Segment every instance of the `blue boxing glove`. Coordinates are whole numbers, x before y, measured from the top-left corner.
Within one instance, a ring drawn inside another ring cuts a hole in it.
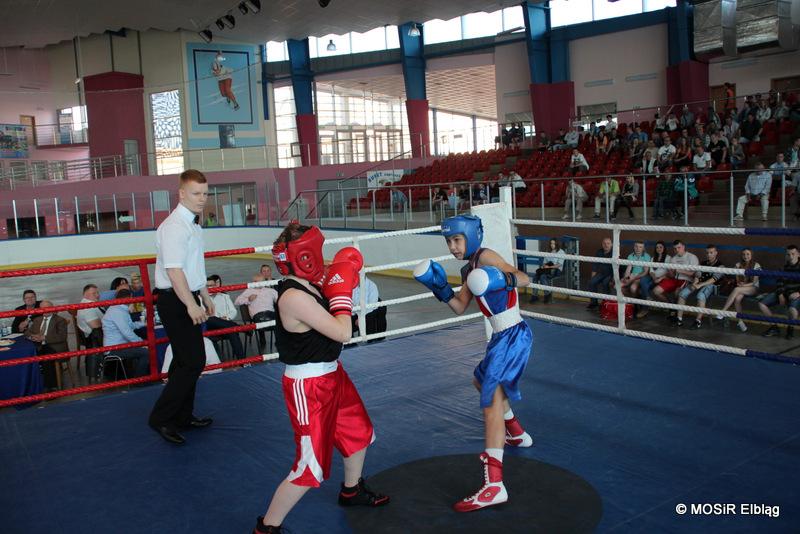
[[[448,283],[447,276],[442,266],[436,262],[431,260],[424,260],[417,265],[414,270],[414,278],[432,291],[434,295],[439,301],[447,303],[453,298],[454,294],[452,287]]]
[[[467,278],[467,285],[472,294],[479,297],[489,292],[504,289],[511,292],[516,286],[516,276],[512,273],[507,273],[493,266],[483,266],[471,271]]]

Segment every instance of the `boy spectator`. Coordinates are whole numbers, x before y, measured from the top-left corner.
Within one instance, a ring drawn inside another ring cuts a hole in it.
[[[568,132],[564,137],[564,141],[566,145],[570,148],[576,148],[578,145],[580,140],[578,132],[574,128],[570,128]]]
[[[751,200],[756,199],[760,200],[762,215],[762,220],[766,221],[768,217],[769,202],[769,198],[772,181],[772,177],[771,173],[765,170],[763,163],[759,162],[755,164],[755,171],[748,176],[745,186],[745,194],[739,197],[737,202],[736,215],[733,220],[744,220],[744,211],[747,205]]]
[[[771,307],[779,303],[787,306],[790,320],[798,320],[798,310],[800,310],[800,280],[789,278],[780,278],[774,292],[762,296],[759,301],[759,307],[762,313],[768,317],[772,317]],[[786,251],[787,256],[786,263],[782,269],[786,272],[800,273],[800,252],[796,246],[792,244],[787,246]],[[772,324],[762,335],[766,337],[770,337],[779,334],[778,325]],[[787,328],[786,339],[793,338],[793,327],[788,324]]]
[[[650,267],[628,265],[621,280],[621,289],[624,294],[634,297],[637,295],[640,284],[640,280],[644,277],[649,275]],[[634,244],[633,252],[627,256],[627,260],[634,261],[648,262],[652,259],[645,249],[644,241],[637,240]]]
[[[756,118],[754,114],[748,114],[746,119],[741,126],[741,134],[740,143],[745,144],[754,141],[759,141],[763,129],[761,124]]]
[[[727,144],[723,141],[718,133],[713,133],[711,136],[711,141],[709,145],[710,157],[714,162],[714,166],[716,166],[727,161],[727,153],[728,149]]]
[[[672,165],[673,159],[676,152],[676,147],[671,143],[671,139],[668,137],[664,139],[664,143],[658,150],[658,168],[660,172],[664,172],[668,167]]]
[[[632,205],[636,203],[639,191],[639,185],[635,180],[634,175],[629,175],[626,179],[625,183],[622,189],[622,194],[617,197],[611,217],[614,221],[620,207],[624,205],[627,209],[630,219],[634,220],[634,214],[632,210]]]
[[[578,220],[582,219],[582,215],[583,203],[588,199],[588,195],[580,184],[578,184],[572,179],[570,178],[566,193],[564,208],[563,220],[567,220],[571,218],[573,211],[573,203],[574,206],[575,219]]]
[[[662,280],[654,289],[652,295],[657,299],[663,302],[668,302],[669,295],[683,288],[686,284],[694,279],[695,271],[693,270],[674,269],[670,271],[670,276]],[[669,263],[685,265],[699,265],[699,259],[693,254],[688,252],[683,241],[676,239],[673,243],[673,249],[674,253]],[[677,315],[675,311],[671,311],[669,317],[673,320],[677,320]]]
[[[613,275],[613,266],[609,263],[599,263],[592,263],[592,268],[591,277],[588,286],[588,291],[598,293],[608,293]],[[601,248],[596,252],[595,256],[601,258],[612,258],[612,243],[610,238],[603,238]],[[596,298],[591,298],[587,310],[595,310],[598,306],[598,302]]]
[[[706,308],[706,303],[708,299],[713,293],[716,286],[724,275],[721,273],[714,272],[696,271],[692,281],[681,289],[678,295],[678,305],[685,305],[689,297],[696,292],[697,307]],[[710,267],[724,267],[718,258],[718,251],[716,245],[710,244],[706,246],[706,259],[699,265]],[[701,329],[703,313],[699,312],[696,317],[692,329]],[[677,326],[683,326],[683,310],[677,311],[677,318],[676,322]]]
[[[573,176],[579,172],[583,171],[584,172],[588,171],[589,167],[588,163],[583,154],[576,148],[572,150],[572,154],[570,160],[570,166],[569,170]]]
[[[620,192],[619,184],[616,180],[609,177],[607,177],[601,184],[595,197],[594,216],[595,219],[600,219],[600,214],[601,204],[608,202],[607,207],[611,210]]]

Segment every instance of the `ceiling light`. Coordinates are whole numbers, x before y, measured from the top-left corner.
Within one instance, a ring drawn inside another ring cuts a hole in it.
[[[236,22],[234,17],[232,14],[228,14],[222,17],[223,24],[230,29],[234,29]]]
[[[204,42],[209,43],[212,41],[213,35],[212,37],[212,32],[207,28],[197,34],[202,38]]]
[[[245,2],[241,2],[238,6],[239,12],[243,15],[247,15],[249,11],[248,7]]]
[[[223,30],[225,29],[225,25],[222,20],[223,19],[217,19],[215,23],[217,27],[219,30]]]
[[[417,23],[413,23],[411,27],[408,31],[408,36],[413,37],[419,37],[420,35],[420,31],[416,24]]]
[[[328,52],[335,52],[337,49],[332,39],[331,39],[328,44],[326,48]]]
[[[249,8],[250,12],[254,14],[258,13],[261,9],[261,4],[260,0],[246,0],[242,3],[244,4]]]

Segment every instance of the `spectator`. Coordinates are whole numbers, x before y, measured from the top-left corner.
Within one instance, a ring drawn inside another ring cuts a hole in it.
[[[679,121],[673,113],[670,113],[666,121],[666,130],[672,132],[670,131],[675,131],[679,129]]]
[[[671,139],[668,137],[664,139],[664,144],[657,150],[657,165],[660,172],[664,172],[667,168],[671,166],[677,150],[675,146],[671,144]]]
[[[606,123],[605,128],[606,132],[610,132],[616,130],[617,128],[617,123],[616,121],[611,114],[607,114],[606,117]]]
[[[681,137],[682,138],[678,138],[676,150],[672,162],[673,166],[678,167],[686,165],[691,165],[691,161],[693,156],[692,152],[685,139]]]
[[[399,212],[405,212],[408,200],[404,192],[399,189],[393,188],[391,191],[391,197],[393,205],[393,209]]]
[[[735,95],[735,91],[732,84],[726,81],[724,85],[725,89],[725,93],[724,108],[726,112],[735,111],[736,106]]]
[[[769,199],[772,180],[772,175],[764,169],[763,163],[759,162],[755,166],[755,171],[748,176],[745,186],[745,194],[739,197],[737,202],[736,215],[733,220],[744,220],[744,209],[750,201],[756,199],[760,201],[763,221],[768,220]]]
[[[509,175],[509,185],[514,188],[515,191],[519,189],[523,191],[525,190],[527,186],[523,179],[516,171],[512,170]],[[485,190],[478,185],[480,189],[479,192],[480,197],[485,200]]]
[[[780,278],[774,292],[762,296],[759,301],[759,308],[764,315],[772,317],[771,307],[778,304],[787,306],[789,318],[797,321],[800,308],[800,280],[793,278]],[[800,252],[794,244],[786,247],[786,262],[783,268],[785,272],[800,274]],[[772,324],[762,335],[766,337],[770,337],[779,334],[778,325]],[[792,325],[787,325],[786,339],[793,338],[793,329]]]
[[[663,302],[668,302],[670,295],[679,291],[689,282],[695,277],[695,271],[690,269],[678,269],[670,270],[667,277],[663,278],[653,290],[653,297]],[[699,260],[695,255],[687,251],[684,242],[676,239],[673,243],[673,255],[669,261],[673,264],[678,264],[688,266],[695,266],[699,265]],[[677,321],[677,314],[674,310],[669,313],[670,319]]]
[[[438,191],[435,194],[433,198],[435,209],[438,209],[441,213],[443,217],[448,203],[448,197],[447,192],[444,187],[440,187]]]
[[[137,271],[133,271],[130,276],[130,285],[131,295],[134,297],[144,297],[144,290],[140,273]],[[143,301],[140,303],[134,303],[132,309],[134,314],[140,314],[145,311],[146,307]]]
[[[632,163],[635,168],[641,167],[645,145],[637,138],[634,138],[629,148],[628,158]]]
[[[785,158],[790,168],[795,172],[800,172],[800,138],[796,138],[792,146],[788,148],[785,154]]]
[[[86,343],[86,348],[94,348],[103,346],[103,341],[102,322],[103,314],[100,308],[85,308],[77,311],[77,326],[82,333]],[[91,384],[98,378],[99,366],[101,357],[98,353],[86,356],[86,374]],[[97,302],[99,299],[99,291],[96,285],[92,284],[87,284],[83,289],[83,297],[80,303],[86,303]]]
[[[64,352],[68,351],[67,337],[68,325],[66,320],[54,313],[51,312],[35,316],[26,329],[25,336],[36,345],[36,352],[39,356]],[[45,388],[49,390],[57,388],[56,366],[64,362],[70,363],[68,359],[40,362],[40,369],[43,375]],[[42,300],[39,307],[45,308],[55,306],[51,301]]]
[[[649,278],[650,267],[628,265],[621,280],[621,289],[624,294],[632,297],[636,297],[640,288],[644,289],[642,285],[642,281],[645,277]],[[646,252],[644,242],[637,240],[634,244],[633,252],[627,256],[627,260],[631,261],[648,262],[653,258]],[[649,287],[646,294],[649,296]]]
[[[689,168],[685,166],[680,168],[682,175],[677,175],[674,181],[673,212],[673,219],[677,219],[683,216],[684,200],[688,202],[697,198],[700,195],[696,188],[696,181],[695,174],[688,172]],[[685,194],[686,198],[684,199],[684,192],[686,190]]]
[[[583,203],[588,199],[588,195],[582,186],[570,178],[566,192],[564,208],[563,220],[567,220],[571,218],[574,208],[575,219],[578,220],[582,219],[582,215]]]
[[[369,306],[381,302],[378,287],[369,277],[365,276],[363,287],[365,291],[365,303],[368,307],[367,312],[365,317],[366,335],[387,331],[387,306],[382,306],[369,310]],[[354,308],[361,305],[360,296],[362,285],[353,289],[352,298]],[[353,312],[352,319],[352,332],[359,331],[358,318],[357,313]],[[377,341],[383,338],[378,338],[367,341],[370,343]]]
[[[28,289],[23,291],[23,305],[19,306],[15,308],[16,311],[23,310],[30,310],[40,307],[41,303],[37,298],[35,291]],[[30,326],[34,315],[28,315],[15,317],[12,323],[12,333],[24,333]]]
[[[473,205],[479,205],[486,202],[485,189],[481,187],[480,183],[475,182],[472,186],[471,196],[471,200]],[[509,182],[510,178],[506,180]]]
[[[656,164],[657,162],[656,158],[653,157],[653,153],[650,151],[645,151],[641,165],[641,170],[642,174],[649,175],[656,174],[657,169],[658,169]]]
[[[708,122],[710,128],[712,124],[715,130],[719,130],[722,129],[722,121],[720,117],[715,110],[713,106],[708,106],[707,110]]]
[[[277,291],[271,287],[259,287],[255,288],[249,288],[244,291],[236,298],[235,303],[238,306],[247,305],[250,316],[253,322],[264,322],[269,321],[275,318],[275,306],[278,296]],[[265,281],[264,275],[258,274],[252,278],[254,283],[263,282]]]
[[[545,132],[538,135],[537,144],[536,148],[540,151],[548,151],[550,147],[551,142],[548,136]]]
[[[617,197],[611,217],[614,221],[620,207],[624,205],[629,213],[629,217],[632,221],[634,218],[634,214],[631,206],[637,202],[639,190],[639,185],[636,181],[633,175],[628,175],[622,189],[621,195]]]
[[[588,291],[598,293],[608,293],[613,275],[613,266],[609,263],[604,263],[598,262],[592,264],[591,278],[588,287]],[[604,238],[600,249],[596,252],[595,256],[599,258],[612,258],[612,243],[610,238]],[[592,310],[598,308],[598,302],[596,298],[591,298],[587,309]]]
[[[551,238],[548,243],[548,252],[554,254],[543,258],[543,265],[539,268],[531,279],[532,283],[537,283],[548,286],[552,286],[552,280],[556,277],[560,276],[564,267],[564,251],[560,248],[557,238]],[[552,298],[552,291],[544,291],[544,303],[547,304],[551,302]],[[538,290],[534,288],[532,291],[532,296],[529,302],[534,303],[538,301]]]
[[[594,214],[594,219],[600,219],[600,214],[601,204],[607,203],[607,208],[613,209],[616,199],[620,192],[619,183],[615,180],[607,176],[601,184],[595,197]]]
[[[459,198],[459,209],[462,210],[466,209],[470,206],[471,198],[471,188],[467,185],[463,184],[459,186],[458,200]],[[494,184],[500,184],[498,179]],[[499,196],[499,185],[498,186],[498,198]]]
[[[789,167],[785,161],[785,157],[783,153],[779,152],[776,155],[776,161],[768,167],[772,172],[772,177],[780,182],[786,178],[790,178],[790,172]]]
[[[568,132],[564,137],[564,141],[568,148],[576,148],[578,145],[580,140],[578,132],[574,128],[570,128]]]
[[[768,106],[766,101],[762,99],[760,102],[756,112],[756,120],[762,124],[770,120],[772,116],[772,110]]]
[[[729,295],[724,306],[720,311],[726,311],[733,305],[738,313],[742,313],[742,307],[741,302],[745,296],[755,296],[758,294],[759,282],[759,277],[751,274],[736,275],[736,286]],[[741,254],[741,260],[735,264],[735,269],[754,270],[758,270],[762,267],[754,260],[752,250],[748,248],[744,248]],[[743,332],[747,332],[747,325],[740,319],[737,323],[738,328]],[[723,320],[723,315],[718,314],[717,319]]]
[[[206,324],[209,330],[213,330],[234,327],[239,325],[235,321],[238,315],[238,311],[228,294],[224,292],[219,292],[211,294],[209,290],[211,300],[214,305],[214,315],[208,317]],[[229,341],[235,358],[240,359],[245,356],[239,333],[224,334],[224,338]],[[222,287],[221,276],[214,274],[207,277],[207,289]]]
[[[449,206],[453,211],[457,211],[459,197],[458,196],[458,190],[456,186],[452,186],[449,191],[448,198],[448,202]]]
[[[707,150],[710,144],[711,140],[710,135],[706,133],[704,128],[701,124],[696,127],[696,130],[693,143],[697,146],[703,146],[703,148]]]
[[[701,176],[712,169],[713,165],[711,156],[702,146],[698,146],[695,150],[695,154],[692,161],[693,166],[695,171]]]
[[[773,113],[773,118],[778,122],[780,122],[789,119],[790,110],[785,101],[778,102],[778,104]]]
[[[727,159],[728,146],[721,138],[719,134],[713,133],[711,136],[711,141],[709,145],[710,156],[713,161],[715,167],[722,163],[726,163]]]
[[[683,108],[680,121],[681,127],[685,128],[689,128],[694,125],[695,121],[694,113],[689,109],[688,105],[684,105]]]
[[[563,129],[559,129],[558,135],[553,142],[551,150],[555,151],[560,150],[568,148],[565,138],[565,132]]]
[[[570,166],[569,170],[573,176],[580,172],[584,172],[588,171],[589,167],[588,163],[583,154],[577,149],[573,149],[572,154],[570,160]]]
[[[610,141],[607,135],[602,131],[598,136],[594,138],[594,143],[595,153],[598,155],[607,154],[610,149]]]
[[[488,191],[488,195],[491,203],[495,202],[499,202],[499,194],[500,186],[498,180],[494,180],[489,183]]]
[[[670,175],[664,175],[658,178],[654,203],[654,212],[653,219],[659,219],[666,216],[673,210],[674,204],[673,198],[674,196],[674,178]]]
[[[738,138],[734,137],[731,141],[730,152],[730,159],[731,165],[734,170],[738,169],[746,160],[746,156],[743,148],[740,143]]]
[[[503,147],[507,149],[511,143],[511,138],[510,131],[508,126],[504,126],[501,132],[500,136]]]
[[[245,224],[249,226],[254,225],[256,225],[257,221],[257,218],[252,208],[247,208],[247,210],[245,220]]]
[[[731,142],[735,139],[737,139],[741,136],[738,134],[739,130],[739,123],[735,120],[734,116],[728,116],[725,121],[725,124],[722,129],[723,135]]]
[[[103,346],[109,346],[144,341],[133,330],[142,327],[144,323],[134,323],[130,316],[130,305],[120,304],[109,307],[102,319],[103,341]],[[114,355],[126,360],[132,360],[134,364],[134,376],[138,377],[147,375],[149,371],[149,356],[148,349],[144,347],[117,349],[112,350]],[[130,289],[125,288],[117,291],[115,298],[119,299],[132,297]]]
[[[272,274],[272,269],[270,265],[266,264],[262,264],[259,270],[259,274],[263,277],[264,281],[269,281],[273,279]]]
[[[740,143],[745,144],[754,141],[760,141],[760,136],[763,130],[761,123],[757,121],[755,115],[751,114],[748,114],[746,120],[741,126],[741,134]]]
[[[110,285],[110,289],[102,291],[99,298],[102,301],[115,299],[117,291],[121,289],[125,289],[130,291],[130,287],[129,283],[127,279],[123,277],[117,277],[112,280]],[[100,308],[104,310],[106,308]]]
[[[717,285],[724,275],[722,273],[714,272],[698,271],[694,273],[694,279],[687,285],[681,289],[678,295],[678,305],[685,305],[689,297],[696,292],[697,307],[705,309],[707,300],[714,292]],[[706,259],[699,265],[707,267],[724,267],[718,258],[718,251],[716,245],[710,244],[706,246]],[[702,325],[703,312],[698,312],[692,329],[700,329]],[[676,323],[678,327],[683,325],[683,310],[678,310]]]
[[[208,227],[214,227],[218,226],[218,222],[215,213],[211,212],[207,215],[205,222],[205,226]]]
[[[654,288],[669,276],[670,270],[666,267],[659,267],[650,269],[649,276],[643,276],[640,280],[639,290],[643,299],[649,299]],[[655,244],[652,262],[657,263],[671,263],[671,257],[667,253],[666,244],[660,240]],[[641,307],[636,315],[637,318],[644,318],[649,311],[645,308]]]
[[[654,133],[659,133],[665,130],[665,120],[657,111],[654,115],[654,125],[653,129]]]

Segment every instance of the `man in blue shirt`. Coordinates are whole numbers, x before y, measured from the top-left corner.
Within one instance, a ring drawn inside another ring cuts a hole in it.
[[[755,171],[748,176],[745,186],[745,194],[738,198],[735,220],[743,220],[744,216],[744,210],[748,202],[754,199],[760,200],[763,221],[767,220],[768,214],[770,190],[772,183],[772,174],[765,170],[764,163],[758,162],[755,166]]]
[[[126,343],[144,341],[133,330],[142,327],[144,323],[134,323],[131,319],[129,305],[123,304],[109,307],[102,319],[103,335],[103,345],[108,346]],[[144,376],[149,373],[149,356],[148,351],[145,347],[112,350],[110,353],[123,359],[133,360],[134,366],[134,377]],[[115,298],[131,298],[131,291],[127,289],[121,289],[116,293]]]
[[[386,315],[387,309],[384,305],[380,307],[368,309],[365,318],[367,335],[380,332],[385,332],[387,329]],[[380,302],[378,287],[374,282],[365,276],[363,287],[365,292],[365,304],[368,305]],[[360,296],[361,286],[354,288],[352,295],[352,299],[354,306],[361,306]],[[359,329],[358,322],[358,314],[352,314],[354,332]],[[368,342],[379,341],[379,339],[373,339]]]
[[[599,293],[608,293],[613,274],[613,269],[611,263],[598,263],[592,263],[592,269],[591,278],[588,287],[588,291]],[[612,243],[610,238],[604,238],[602,242],[602,246],[594,256],[601,258],[611,258],[612,254]],[[598,307],[597,299],[591,298],[587,309],[592,310]]]

